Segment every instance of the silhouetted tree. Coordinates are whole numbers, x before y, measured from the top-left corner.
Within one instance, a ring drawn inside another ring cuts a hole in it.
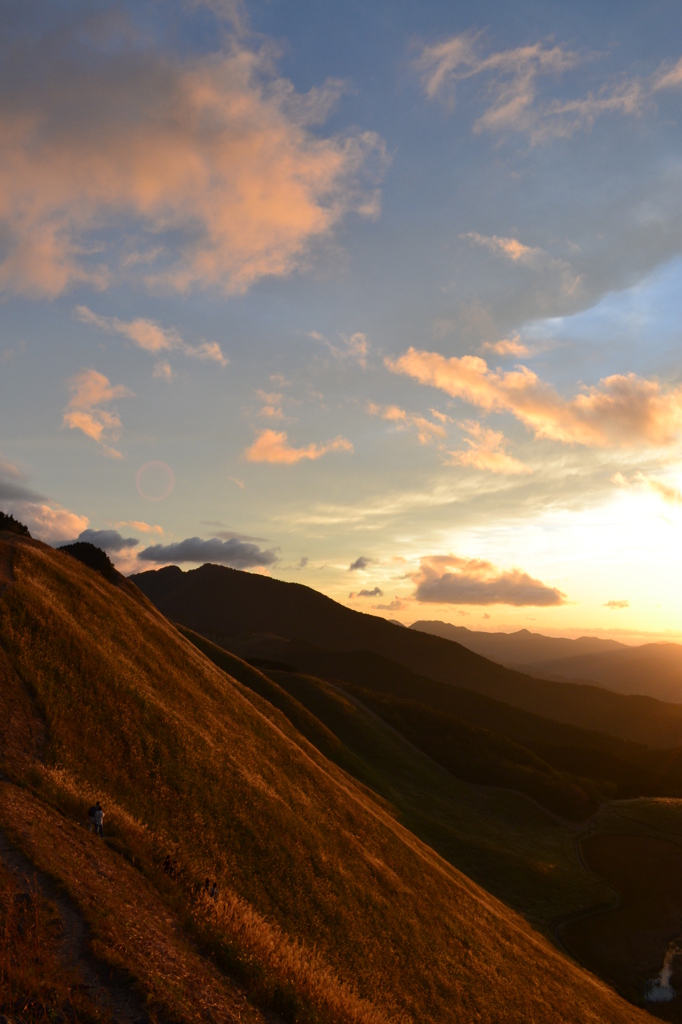
[[[59,547],[59,550],[65,552],[101,574],[106,580],[111,580],[114,570],[114,566],[105,551],[89,542],[79,541]]]
[[[0,511],[0,530],[17,534],[24,536],[31,537],[31,535],[27,527],[11,515]]]

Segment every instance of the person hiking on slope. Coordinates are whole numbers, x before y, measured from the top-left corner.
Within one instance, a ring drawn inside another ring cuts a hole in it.
[[[96,805],[94,817],[95,829],[95,834],[103,838],[103,825],[104,813],[99,800]]]
[[[96,829],[95,822],[95,816],[97,811],[97,807],[98,806],[94,805],[89,808],[88,813],[88,830],[91,834]]]

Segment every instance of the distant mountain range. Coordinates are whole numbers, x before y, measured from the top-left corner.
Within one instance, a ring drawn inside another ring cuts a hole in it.
[[[393,624],[380,617],[354,611],[307,587],[211,564],[184,572],[174,565],[129,577],[166,616],[247,659],[262,658],[328,678],[332,673],[363,686],[374,672],[357,666],[358,657],[379,656],[392,664],[382,673],[399,680],[405,673],[462,690],[472,691],[547,719],[661,748],[682,745],[682,706],[666,704],[646,696],[624,696],[597,685],[552,681],[509,669],[470,650],[458,642]],[[424,685],[418,681],[403,686],[403,696]],[[351,678],[350,662],[356,662],[352,672],[362,674]]]
[[[436,620],[421,620],[412,624],[411,629],[455,641],[468,649],[505,666],[536,676],[557,681],[583,680],[601,686],[618,693],[647,695],[666,702],[682,703],[682,645],[671,643],[652,643],[639,646],[630,646],[615,641],[586,636],[575,639],[550,637],[523,629],[513,633],[491,633],[477,631]]]

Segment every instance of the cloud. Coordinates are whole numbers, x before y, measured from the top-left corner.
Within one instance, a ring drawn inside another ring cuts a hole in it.
[[[97,443],[105,454],[115,458],[122,458],[121,452],[112,447],[108,442],[117,440],[120,435],[122,425],[117,413],[101,408],[118,398],[132,397],[133,393],[123,385],[112,386],[107,377],[92,369],[87,369],[75,374],[68,382],[71,398],[63,414],[63,424],[71,429],[78,429]]]
[[[282,411],[283,393],[270,393],[259,389],[256,392],[257,397],[264,403],[257,415],[272,419],[284,419],[283,409]]]
[[[530,355],[530,349],[519,340],[518,335],[511,339],[502,339],[494,343],[488,342],[484,342],[481,347],[483,351],[490,351],[501,356],[514,356],[518,357]]]
[[[475,356],[445,358],[441,355],[410,348],[402,357],[384,360],[391,371],[409,376],[423,384],[433,386],[486,411],[510,412],[538,437],[595,447],[667,446],[677,441],[682,425],[682,388],[668,387],[632,374],[610,376],[601,380],[598,387],[585,387],[572,399],[565,399],[527,367],[519,366],[512,372],[503,373],[490,370],[485,360]]]
[[[191,345],[184,342],[176,328],[164,328],[155,321],[148,319],[140,318],[130,321],[123,321],[116,317],[107,317],[96,314],[84,306],[75,306],[73,315],[81,322],[98,328],[110,333],[117,333],[127,337],[145,351],[155,354],[164,351],[177,350],[190,357],[216,362],[225,367],[229,361],[224,357],[218,342],[202,342],[197,345]]]
[[[449,452],[448,464],[459,465],[509,475],[527,474],[532,472],[531,468],[505,452],[507,441],[504,434],[482,426],[479,422],[470,420],[459,424],[470,436],[463,441],[470,447],[464,450]]]
[[[369,564],[375,560],[365,556],[360,556],[350,564],[348,571],[365,570]]]
[[[636,471],[629,481],[621,472],[617,472],[610,478],[612,483],[624,488],[631,487],[642,490],[647,490],[658,495],[667,503],[673,505],[682,504],[682,493],[680,489],[659,479],[645,475],[640,471]]]
[[[466,32],[432,45],[424,46],[415,64],[428,100],[440,99],[451,109],[454,105],[457,83],[482,76],[487,80],[488,106],[474,124],[474,132],[524,132],[534,144],[558,137],[569,137],[579,130],[591,128],[597,118],[608,113],[636,116],[644,109],[647,91],[643,83],[636,79],[622,80],[573,100],[538,99],[540,80],[545,76],[557,77],[578,67],[586,58],[576,52],[538,42],[527,46],[481,55],[479,45],[481,33]]]
[[[677,88],[682,86],[682,57],[672,66],[659,70],[653,87],[655,91],[671,88]]]
[[[274,550],[262,550],[255,544],[246,542],[234,537],[225,541],[215,538],[205,540],[198,537],[193,537],[167,545],[154,545],[146,548],[137,554],[138,560],[160,563],[197,562],[205,563],[209,562],[225,565],[239,569],[247,569],[272,565],[278,560]]]
[[[223,50],[185,55],[139,45],[134,32],[120,35],[116,46],[106,43],[106,31],[84,31],[76,18],[65,16],[60,26],[60,45],[56,48],[52,34],[8,35],[0,43],[0,85],[3,95],[3,130],[0,148],[0,221],[4,256],[0,263],[0,288],[26,295],[53,297],[82,282],[102,290],[116,281],[132,279],[152,289],[178,292],[211,287],[239,294],[263,276],[285,276],[303,265],[312,242],[330,235],[349,211],[373,218],[380,210],[377,184],[387,163],[383,142],[373,132],[326,136],[313,128],[324,121],[342,89],[336,81],[302,94],[274,72],[272,47],[249,49],[239,34],[222,34]]]
[[[309,331],[308,336],[317,341],[324,343],[334,357],[340,360],[350,359],[358,362],[361,367],[366,368],[368,351],[368,343],[365,333],[357,332],[352,335],[339,334],[343,345],[335,345],[322,334],[316,331]]]
[[[48,504],[45,499],[26,484],[26,478],[19,468],[12,463],[0,457],[0,499],[4,511],[8,511],[26,525],[33,536],[50,544],[71,538],[87,528],[89,521],[87,516],[79,515],[61,507]]]
[[[170,382],[173,378],[173,372],[169,362],[166,360],[160,360],[154,365],[153,375],[154,379],[158,379]]]
[[[581,284],[581,276],[575,273],[570,263],[562,259],[553,257],[542,248],[529,246],[512,237],[487,236],[471,231],[460,236],[502,258],[535,271],[544,271],[558,276],[562,292],[566,295],[574,295]],[[507,354],[516,350],[515,342],[508,341],[496,343],[501,347],[491,346],[494,351]],[[525,349],[524,345],[518,348]]]
[[[566,603],[566,595],[556,588],[551,588],[518,569],[501,571],[488,561],[448,555],[422,558],[419,571],[413,577],[417,587],[414,596],[420,602],[469,605],[556,606]]]
[[[29,529],[32,536],[49,544],[53,544],[66,542],[86,529],[89,521],[87,516],[81,515],[59,507],[55,508],[45,503],[31,502],[19,502],[14,507],[13,512]]]
[[[629,607],[629,601],[625,600],[611,600],[603,604],[603,606],[612,610],[624,609]]]
[[[118,552],[132,548],[139,544],[138,538],[124,538],[118,531],[113,529],[101,530],[85,529],[78,535],[77,540],[80,542],[88,542],[109,552]]]
[[[379,604],[372,606],[375,610],[392,611],[402,610],[405,606],[406,602],[396,597],[394,600],[387,604]]]
[[[349,597],[383,597],[383,592],[377,585],[371,590],[363,589],[356,593],[349,594]]]
[[[441,423],[434,423],[421,416],[409,413],[397,406],[380,406],[370,401],[367,406],[367,412],[371,415],[375,415],[394,423],[400,429],[414,429],[421,444],[425,445],[446,437],[447,433],[442,423],[449,420],[449,418],[432,410]]]
[[[344,451],[353,452],[353,446],[350,441],[340,436],[324,445],[320,445],[313,443],[303,448],[295,448],[289,445],[286,433],[267,429],[262,431],[252,445],[245,451],[244,456],[249,462],[261,462],[285,464],[294,464],[306,459],[315,460],[330,452],[337,451]]]
[[[138,531],[144,533],[163,534],[164,530],[160,525],[152,525],[142,521],[122,521],[116,524],[119,527],[129,526]]]
[[[13,464],[0,457],[0,501],[26,501],[33,502],[42,500],[42,496],[38,494],[25,483],[25,475]]]

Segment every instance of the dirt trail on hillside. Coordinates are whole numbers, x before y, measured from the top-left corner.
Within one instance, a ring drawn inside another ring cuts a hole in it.
[[[10,544],[5,541],[0,541],[0,595],[12,583],[13,579],[12,567],[13,565],[14,549]]]
[[[30,895],[32,888],[36,886],[45,898],[55,905],[61,918],[63,933],[61,950],[65,965],[75,969],[90,997],[102,1010],[110,1014],[118,1024],[149,1024],[149,1018],[144,1001],[134,990],[130,984],[120,978],[106,965],[96,959],[89,948],[89,930],[85,921],[70,899],[62,893],[50,879],[36,869],[30,861],[11,844],[4,833],[0,829],[0,861],[16,878],[20,889]]]

